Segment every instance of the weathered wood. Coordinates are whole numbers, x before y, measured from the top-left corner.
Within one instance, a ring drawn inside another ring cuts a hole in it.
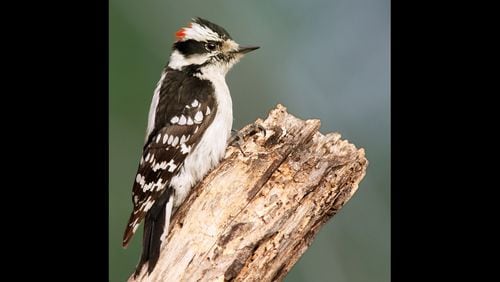
[[[320,228],[352,197],[365,174],[368,163],[362,150],[342,139],[338,133],[322,134],[318,132],[320,120],[301,120],[287,113],[286,108],[278,104],[265,121],[259,120],[255,121],[266,129],[266,137],[262,132],[247,137],[242,146],[246,157],[236,147],[228,147],[224,160],[199,183],[172,219],[171,230],[166,243],[162,248],[159,261],[153,272],[147,277],[144,267],[136,281],[281,281],[311,243]],[[250,129],[252,125],[248,125],[244,129]],[[132,275],[129,281],[135,281]]]

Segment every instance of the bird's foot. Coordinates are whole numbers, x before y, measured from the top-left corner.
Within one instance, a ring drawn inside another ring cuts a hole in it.
[[[242,130],[238,131],[233,129],[231,131],[235,134],[233,135],[232,135],[228,141],[228,145],[231,146],[238,148],[245,157],[247,156],[241,147],[244,141],[245,137],[253,136],[254,135],[260,132],[263,132],[263,135],[266,136],[266,131],[264,127],[262,125],[258,124],[254,124],[250,126],[249,126]]]
[[[232,129],[232,131],[234,134],[229,138],[228,143],[229,146],[233,146],[239,149],[243,155],[244,156],[246,157],[246,155],[242,148],[241,147],[243,143],[244,139],[244,137],[242,133],[236,130]]]

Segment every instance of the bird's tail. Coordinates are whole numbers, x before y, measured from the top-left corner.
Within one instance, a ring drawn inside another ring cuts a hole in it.
[[[172,214],[173,202],[173,195],[171,191],[173,189],[168,189],[162,197],[167,200],[158,201],[151,209],[145,219],[144,226],[142,255],[136,269],[134,277],[137,277],[140,273],[146,261],[148,265],[148,274],[150,274],[158,262],[161,246],[168,234],[171,214]]]

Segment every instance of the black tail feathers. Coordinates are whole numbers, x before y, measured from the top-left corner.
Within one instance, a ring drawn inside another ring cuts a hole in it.
[[[161,197],[161,199],[155,203],[145,218],[144,224],[143,243],[143,247],[142,254],[134,275],[134,279],[139,275],[146,261],[148,265],[148,275],[153,271],[158,261],[162,242],[161,239],[163,232],[168,232],[165,227],[165,223],[170,221],[166,217],[167,202],[174,199],[170,198],[172,189],[168,189]],[[168,216],[170,216],[170,211],[168,211]]]

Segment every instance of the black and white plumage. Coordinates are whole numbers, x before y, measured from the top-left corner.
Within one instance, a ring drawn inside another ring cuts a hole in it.
[[[182,204],[192,187],[211,169],[218,164],[224,155],[227,142],[230,136],[233,118],[231,97],[225,79],[226,72],[246,53],[259,47],[240,47],[223,28],[200,18],[195,18],[187,28],[183,28],[176,33],[177,38],[168,65],[163,71],[152,100],[149,113],[145,144],[133,187],[133,209],[124,234],[123,246],[127,246],[141,221],[144,220],[143,250],[136,272],[137,276],[144,264],[148,262],[148,274],[153,270],[158,260],[161,246],[167,235],[171,215]]]

